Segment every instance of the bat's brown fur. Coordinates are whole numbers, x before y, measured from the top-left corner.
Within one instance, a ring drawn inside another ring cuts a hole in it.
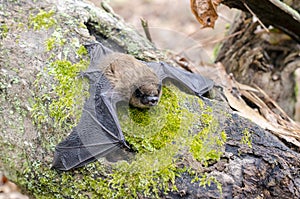
[[[159,79],[153,70],[147,66],[143,63],[137,60],[132,56],[127,54],[119,53],[111,53],[101,60],[100,67],[104,74],[108,79],[111,83],[114,91],[122,95],[122,98],[127,101],[133,106],[143,108],[150,107],[140,102],[142,101],[134,95],[135,90],[139,88],[142,93],[148,96],[156,96],[160,97],[161,91],[159,87],[160,83]]]

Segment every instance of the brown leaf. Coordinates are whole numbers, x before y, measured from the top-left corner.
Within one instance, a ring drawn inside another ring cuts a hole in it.
[[[236,112],[238,114],[250,120],[258,125],[263,128],[271,131],[275,135],[300,148],[300,125],[287,116],[287,114],[281,109],[277,103],[273,100],[261,89],[257,86],[254,88],[240,83],[235,80],[233,76],[227,75],[225,68],[221,63],[216,63],[216,71],[212,74],[216,76],[215,79],[216,84],[223,86],[223,92],[229,104]],[[273,112],[273,110],[268,107],[267,103],[271,103],[273,107],[276,107],[280,114]],[[245,97],[249,103],[250,102],[256,106],[257,110],[250,107],[244,100]],[[258,97],[258,92],[261,97],[262,95],[264,100]]]
[[[215,21],[217,20],[218,16],[217,12],[216,11],[216,7],[223,1],[221,0],[190,0],[191,9],[196,18],[199,22],[199,23],[203,25],[203,28],[208,27],[214,28]]]
[[[10,192],[19,191],[19,190],[16,184],[15,184],[7,179],[7,177],[1,173],[0,174],[0,193],[8,193]]]

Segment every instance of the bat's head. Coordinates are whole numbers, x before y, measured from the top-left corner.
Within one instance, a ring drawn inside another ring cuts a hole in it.
[[[136,88],[132,95],[130,100],[130,104],[136,107],[141,108],[148,108],[157,105],[160,99],[161,93],[161,84],[152,82],[145,82],[145,83]]]

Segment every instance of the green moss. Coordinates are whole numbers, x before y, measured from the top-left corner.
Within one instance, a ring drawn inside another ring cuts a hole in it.
[[[46,43],[46,49],[47,51],[51,51],[55,46],[55,42],[56,42],[55,38],[51,37],[47,39],[45,43]]]
[[[219,191],[220,195],[222,196],[222,185],[214,176],[210,176],[206,173],[204,174],[203,174],[201,178],[198,180],[200,180],[200,184],[199,185],[204,187],[211,186],[212,182],[213,183],[217,186],[217,188]],[[223,197],[221,197],[219,197],[221,198]]]
[[[177,169],[176,162],[173,156],[176,154],[169,153],[167,148],[162,149],[162,150],[151,153],[143,154],[136,158],[136,160],[131,163],[123,162],[119,163],[110,176],[108,184],[114,189],[110,191],[113,197],[111,198],[138,198],[138,194],[159,198],[159,193],[166,193],[171,190],[175,190],[176,189],[174,185],[175,181],[175,178],[178,174]],[[170,151],[175,150],[176,146],[173,146],[173,148],[169,148]]]
[[[57,127],[67,130],[72,128],[80,117],[81,113],[80,105],[82,105],[84,98],[87,94],[87,93],[83,91],[87,81],[82,79],[79,75],[80,71],[85,70],[89,64],[86,58],[87,52],[76,37],[73,37],[67,42],[68,35],[71,30],[64,30],[63,27],[57,26],[51,35],[45,42],[45,46],[48,59],[48,63],[44,70],[39,73],[36,79],[35,84],[37,94],[34,98],[34,104],[31,112],[36,125],[39,127],[46,126],[57,129]],[[44,28],[48,28],[56,24],[57,20],[51,17],[54,13],[53,10],[46,12],[41,10],[39,14],[30,17],[32,25],[34,29],[39,29],[46,24],[49,24]],[[71,51],[76,57],[75,61],[69,61]],[[67,16],[60,16],[63,18],[58,20],[68,21]],[[44,85],[46,81],[48,85]]]
[[[249,129],[244,129],[242,132],[243,136],[241,140],[242,144],[244,144],[248,145],[249,148],[252,148],[252,146],[251,133],[247,130]]]
[[[87,68],[88,62],[84,60],[78,62],[73,64],[69,61],[65,60],[56,60],[50,64],[50,66],[48,69],[48,74],[52,76],[56,82],[52,86],[52,92],[43,95],[35,98],[35,103],[32,108],[32,116],[37,124],[43,124],[48,122],[49,116],[54,119],[54,126],[71,128],[75,124],[69,124],[69,120],[73,121],[80,116],[80,110],[77,110],[75,104],[79,103],[81,104],[83,99],[86,94],[82,93],[83,87],[83,80],[78,76],[79,72]],[[44,106],[44,102],[49,102],[47,107]],[[39,84],[38,78],[36,83]]]
[[[194,115],[185,110],[180,107],[178,102],[179,100],[177,95],[172,91],[174,88],[171,89],[163,86],[163,93],[164,93],[158,106],[154,107],[150,109],[143,109],[133,108],[129,109],[125,106],[119,108],[119,113],[120,123],[123,131],[125,135],[126,139],[132,147],[134,149],[139,152],[151,151],[160,149],[165,146],[169,143],[173,141],[174,139],[183,128],[181,125],[186,125],[184,126],[192,125],[191,119]]]
[[[74,170],[70,172],[59,173],[39,162],[30,167],[21,175],[26,175],[29,180],[22,182],[24,186],[34,193],[35,197],[50,197],[62,198],[66,197],[75,198],[137,198],[141,196],[155,198],[160,198],[162,193],[166,193],[171,190],[176,190],[175,181],[176,177],[186,170],[178,167],[178,162],[183,160],[177,155],[184,150],[190,151],[196,159],[206,165],[210,162],[218,160],[222,154],[221,149],[226,139],[226,134],[223,132],[217,134],[218,126],[212,115],[212,108],[206,107],[201,99],[186,94],[179,91],[175,86],[169,85],[163,87],[163,95],[158,106],[148,109],[138,109],[121,104],[118,108],[118,116],[126,139],[131,147],[137,152],[133,160],[130,162],[121,161],[109,166],[105,166],[99,162],[92,163],[83,168]],[[57,113],[65,113],[66,105],[74,103],[68,100],[62,91],[70,90],[71,85],[64,83],[70,81],[77,76],[71,72],[77,68],[67,61],[55,61],[51,66],[51,75],[55,77],[61,85],[54,89],[59,96],[58,101],[52,101],[53,105],[49,105],[49,107],[54,106]],[[208,178],[203,177],[200,184],[206,183],[209,186],[212,181],[216,184],[218,188],[222,186],[212,177]],[[188,109],[195,104],[199,108]],[[61,118],[61,114],[53,117]],[[201,132],[195,135],[194,132]],[[66,75],[69,77],[65,80]]]
[[[77,55],[81,57],[84,55],[87,55],[88,53],[85,47],[81,45],[81,47],[80,45],[76,52]]]
[[[2,39],[6,38],[8,33],[9,29],[7,25],[3,23],[4,24],[0,24],[0,38]]]
[[[200,182],[199,185],[200,186],[204,187],[205,189],[207,186],[211,186],[213,182],[217,187],[217,188],[222,196],[222,185],[215,177],[210,175],[207,173],[202,174],[202,176],[196,175],[193,173],[189,172],[190,174],[195,175],[194,180],[193,178],[192,183],[196,182]]]
[[[64,124],[68,119],[76,114],[76,110],[74,110],[73,106],[78,100],[82,99],[82,95],[78,96],[78,93],[82,92],[83,88],[83,84],[82,79],[78,78],[79,72],[85,69],[88,65],[87,61],[82,60],[77,63],[73,64],[71,62],[64,60],[57,60],[51,64],[51,69],[48,73],[53,76],[58,82],[53,89],[54,93],[59,97],[52,101],[49,107],[50,116],[54,118],[59,125]]]
[[[22,179],[21,184],[37,198],[137,198],[141,196],[146,196],[159,198],[161,191],[165,193],[176,188],[174,184],[176,176],[181,175],[182,169],[178,167],[180,160],[178,156],[182,151],[189,151],[192,141],[196,139],[195,133],[202,132],[202,128],[212,129],[209,125],[212,118],[210,109],[205,107],[201,99],[181,93],[176,87],[168,86],[163,88],[164,92],[159,106],[148,110],[120,108],[120,120],[125,136],[131,147],[137,151],[135,158],[130,162],[120,162],[109,165],[99,162],[91,163],[80,169],[73,170],[69,172],[60,172],[50,169],[51,161],[48,152],[53,152],[54,144],[58,143],[57,138],[60,132],[57,127],[63,127],[70,129],[80,117],[81,111],[76,104],[83,103],[85,93],[82,92],[84,82],[78,76],[79,71],[83,70],[88,66],[88,62],[82,58],[87,54],[85,49],[76,38],[66,41],[68,34],[73,30],[64,30],[62,26],[57,28],[56,24],[63,24],[53,18],[54,11],[41,11],[36,16],[30,15],[30,27],[36,30],[43,28],[47,29],[55,26],[54,33],[45,41],[46,51],[42,56],[49,56],[48,62],[35,81],[34,92],[34,104],[31,108],[31,113],[36,124],[40,127],[45,128],[43,132],[38,128],[38,134],[46,139],[37,141],[43,141],[37,145],[38,149],[32,149],[35,153],[42,152],[43,157],[36,158],[45,160],[45,162],[38,161],[30,156],[25,170],[19,171]],[[192,104],[197,104],[199,112],[188,109]],[[210,142],[204,142],[201,147],[210,147]],[[213,130],[207,130],[206,135],[210,134],[215,135]],[[129,51],[137,52],[132,44]],[[56,135],[48,136],[51,129]],[[206,109],[206,113],[201,114],[202,109]],[[198,156],[200,160],[204,159],[199,154]],[[223,144],[221,139],[217,139],[220,141],[219,145]],[[18,166],[12,165],[12,169]],[[1,88],[5,86],[0,84]]]
[[[40,12],[38,14],[34,15],[31,14],[29,18],[30,27],[34,29],[35,30],[40,30],[42,28],[48,29],[52,27],[57,23],[55,19],[53,18],[54,12],[55,11],[51,10],[49,12],[43,11],[45,10],[40,10]]]
[[[52,33],[51,37],[50,37],[45,41],[45,45],[47,52],[48,52],[54,49],[55,48],[61,47],[65,45],[66,43],[66,39],[65,39],[61,29],[59,28],[58,28]]]
[[[92,163],[80,169],[75,170],[71,172],[59,173],[50,169],[41,163],[36,164],[30,171],[26,170],[25,175],[35,180],[27,180],[35,185],[27,184],[27,181],[22,183],[34,192],[37,198],[47,195],[61,198],[66,196],[70,197],[83,198],[89,197],[96,198],[138,198],[139,196],[161,198],[161,192],[166,193],[171,190],[176,190],[175,182],[175,178],[185,171],[178,167],[178,152],[184,150],[195,147],[189,144],[198,138],[193,132],[199,132],[204,125],[205,136],[212,132],[214,124],[210,108],[206,108],[202,114],[200,108],[205,106],[199,98],[180,92],[178,88],[169,85],[163,88],[163,95],[158,106],[150,109],[138,109],[130,107],[124,105],[120,105],[118,112],[124,134],[131,147],[135,149],[137,153],[131,162],[121,161],[111,165],[111,167],[104,166],[98,162]],[[55,62],[55,71],[52,73],[62,74],[66,65],[69,69],[72,65],[67,62]],[[213,139],[219,141],[216,146],[224,144],[219,140],[226,139],[226,135],[221,132],[220,139]],[[190,111],[187,107],[197,104],[199,111]],[[201,147],[210,149],[209,142],[204,142]],[[208,157],[201,157],[201,152],[198,156],[201,160]],[[199,125],[200,118],[203,124]],[[46,179],[52,183],[46,183]]]
[[[214,61],[217,57],[219,53],[222,46],[221,43],[218,43],[214,46],[213,51],[213,59]]]
[[[84,198],[88,198],[93,191],[90,187],[94,182],[91,177],[96,177],[93,175],[105,175],[105,171],[101,163],[97,162],[86,167],[76,170],[72,172],[58,172],[48,167],[45,162],[35,161],[37,162],[32,163],[28,168],[21,173],[23,181],[19,182],[22,185],[36,198],[74,198],[79,199]]]
[[[205,166],[208,166],[210,162],[211,163],[219,160],[222,154],[223,154],[222,149],[222,148],[226,141],[226,135],[224,131],[218,132],[218,124],[217,120],[213,117],[211,113],[212,111],[210,107],[209,107],[202,113],[201,118],[201,122],[204,127],[199,133],[194,136],[194,138],[191,143],[190,150],[194,158],[199,161]]]

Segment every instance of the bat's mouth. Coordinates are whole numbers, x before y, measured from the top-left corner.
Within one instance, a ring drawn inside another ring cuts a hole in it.
[[[159,97],[157,96],[145,96],[140,99],[142,100],[140,100],[143,105],[148,106],[153,106],[157,105],[159,101]]]

